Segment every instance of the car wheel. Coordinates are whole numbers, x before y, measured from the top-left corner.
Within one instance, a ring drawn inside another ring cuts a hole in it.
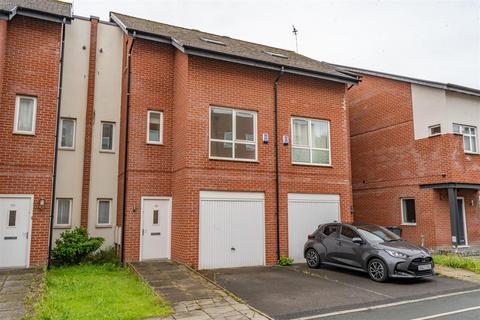
[[[381,260],[376,258],[370,261],[368,265],[368,272],[369,276],[373,281],[380,282],[385,282],[388,278],[388,272],[386,264]]]
[[[321,264],[320,257],[318,253],[315,249],[311,248],[309,250],[308,248],[306,255],[306,259],[307,265],[311,268],[319,268],[320,264]]]

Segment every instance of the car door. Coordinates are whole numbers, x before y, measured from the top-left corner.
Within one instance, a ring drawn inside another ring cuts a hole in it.
[[[337,244],[338,244],[335,255],[335,259],[339,262],[345,265],[360,268],[362,267],[361,258],[362,245],[353,242],[352,239],[355,238],[361,238],[359,234],[355,230],[349,226],[342,225],[339,238]]]
[[[322,240],[321,242],[325,248],[326,252],[326,256],[325,257],[328,262],[335,262],[335,254],[337,250],[339,237],[340,225],[338,224],[329,224],[324,227],[321,234]]]

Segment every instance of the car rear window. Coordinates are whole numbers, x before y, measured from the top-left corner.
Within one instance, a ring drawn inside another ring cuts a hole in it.
[[[338,225],[328,225],[324,227],[323,232],[325,235],[329,236],[333,234],[334,236],[337,231],[339,227]]]

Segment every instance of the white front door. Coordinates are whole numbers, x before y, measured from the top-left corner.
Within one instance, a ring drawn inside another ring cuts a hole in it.
[[[142,203],[142,224],[141,237],[142,241],[141,250],[141,260],[158,259],[170,258],[171,220],[171,198],[143,198]]]
[[[31,198],[6,198],[0,197],[0,268],[15,267],[28,267],[28,261],[29,243],[30,233],[29,235],[31,216]]]
[[[199,269],[207,269],[250,266],[264,265],[265,261],[264,210],[264,193],[236,192],[214,192],[206,191],[200,193]]]
[[[339,195],[320,194],[306,194],[290,193],[288,196],[288,228],[289,256],[295,259],[296,262],[304,261],[303,251],[305,243],[309,234],[313,233],[317,229],[319,225],[336,221],[340,222],[340,199]]]

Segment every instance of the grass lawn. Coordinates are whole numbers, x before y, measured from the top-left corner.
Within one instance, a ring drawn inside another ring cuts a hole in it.
[[[80,319],[84,320],[111,319],[143,319],[149,317],[159,317],[168,315],[172,313],[170,305],[156,296],[150,288],[140,280],[128,269],[121,268],[111,264],[104,265],[86,265],[66,267],[56,267],[48,271],[46,278],[46,287],[41,300],[35,307],[36,319]]]
[[[459,268],[468,270],[472,271],[476,273],[480,273],[480,258],[476,257],[465,257],[454,255],[434,255],[433,257],[435,264],[441,265],[454,268]]]

